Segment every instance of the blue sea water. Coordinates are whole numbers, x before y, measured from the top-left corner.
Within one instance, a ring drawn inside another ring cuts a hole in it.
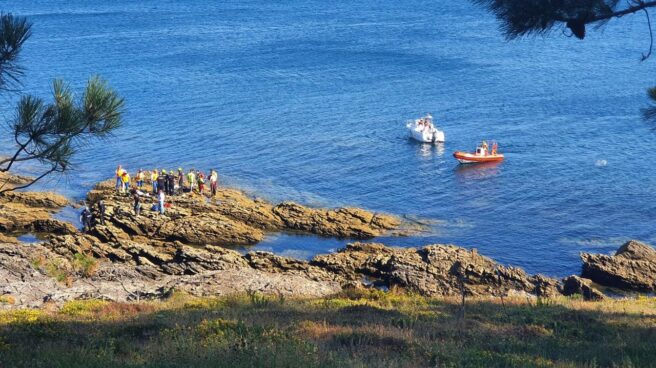
[[[88,77],[97,73],[106,78],[126,99],[125,125],[113,139],[88,147],[77,158],[77,172],[45,184],[79,198],[97,181],[110,175],[118,162],[129,168],[219,168],[223,182],[273,200],[289,199],[316,206],[352,205],[431,221],[433,230],[418,237],[376,239],[393,245],[416,246],[433,243],[453,243],[474,249],[503,263],[524,267],[527,271],[562,276],[580,271],[579,251],[609,253],[628,238],[656,241],[655,164],[656,158],[654,126],[641,120],[640,109],[648,104],[644,89],[656,84],[654,57],[642,63],[639,56],[649,48],[649,34],[643,15],[628,16],[589,33],[583,42],[556,31],[544,37],[505,41],[493,16],[468,1],[306,1],[170,1],[4,0],[0,10],[26,16],[34,23],[34,34],[24,48],[24,91],[47,97],[51,78],[62,77],[80,91]],[[274,234],[258,248],[301,257],[337,249],[347,241]],[[473,148],[480,139],[496,139],[507,158],[500,166],[459,167],[450,153]],[[430,111],[446,132],[447,142],[437,147],[409,141],[402,123]],[[4,96],[2,117],[12,118],[11,97]]]

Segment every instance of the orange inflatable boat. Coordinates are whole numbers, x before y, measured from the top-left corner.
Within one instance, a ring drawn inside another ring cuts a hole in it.
[[[497,152],[498,146],[496,143],[493,143],[491,151],[488,151],[488,146],[487,142],[483,141],[482,144],[477,147],[476,151],[472,153],[468,152],[458,151],[454,152],[453,156],[462,164],[477,163],[499,162],[504,160],[504,155]]]

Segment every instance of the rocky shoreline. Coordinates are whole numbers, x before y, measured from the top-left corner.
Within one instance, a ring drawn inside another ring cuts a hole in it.
[[[94,203],[103,198],[106,208],[104,225],[97,221],[87,233],[80,232],[73,225],[52,218],[52,213],[69,203],[65,198],[51,193],[17,192],[0,198],[0,308],[35,308],[75,299],[101,299],[119,301],[161,298],[176,290],[200,296],[223,295],[242,292],[254,292],[293,296],[318,297],[334,294],[346,288],[397,288],[427,296],[448,296],[452,295],[491,296],[521,295],[545,297],[580,294],[586,299],[597,300],[605,297],[592,283],[642,292],[656,292],[656,251],[648,245],[633,240],[622,246],[615,256],[582,254],[583,270],[581,277],[573,275],[562,280],[539,275],[529,275],[519,268],[500,265],[477,252],[451,245],[429,245],[419,248],[395,248],[376,243],[354,242],[333,254],[317,255],[308,262],[264,252],[250,252],[244,255],[225,246],[254,244],[262,240],[266,232],[289,231],[362,240],[388,233],[406,233],[410,228],[396,217],[355,208],[316,209],[289,202],[273,204],[261,199],[254,199],[235,189],[221,188],[215,198],[192,194],[170,197],[171,206],[164,215],[147,210],[135,216],[130,197],[116,193],[111,182],[102,182],[87,194],[87,202]],[[12,234],[29,232],[48,233],[43,243],[22,244]]]

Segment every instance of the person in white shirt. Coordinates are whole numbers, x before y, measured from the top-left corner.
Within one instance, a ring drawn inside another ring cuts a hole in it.
[[[159,198],[159,206],[160,214],[164,214],[165,210],[164,203],[165,205],[165,195],[162,189],[159,189],[158,200]]]

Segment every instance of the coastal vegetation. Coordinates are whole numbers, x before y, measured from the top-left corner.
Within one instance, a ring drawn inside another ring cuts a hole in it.
[[[600,302],[587,302],[577,298],[479,298],[466,301],[464,308],[459,298],[427,298],[399,291],[347,290],[337,295],[321,298],[303,299],[247,293],[215,298],[199,298],[176,292],[159,302],[122,303],[97,300],[69,301],[60,310],[17,310],[0,312],[0,361],[6,367],[169,367],[182,366],[207,367],[314,367],[413,366],[453,367],[462,366],[501,367],[652,367],[656,361],[656,297],[642,297],[637,300],[608,300]]]
[[[15,115],[8,123],[9,130],[7,139],[13,142],[14,149],[5,148],[12,153],[0,159],[0,172],[8,172],[15,164],[29,162],[41,165],[43,173],[21,185],[8,185],[7,181],[0,183],[0,194],[27,187],[53,173],[65,173],[71,169],[71,159],[82,146],[96,139],[107,137],[122,124],[123,99],[101,78],[96,76],[89,79],[85,90],[80,99],[76,101],[73,91],[64,81],[56,79],[52,84],[52,92],[53,102],[47,102],[37,96],[23,95],[17,103]],[[3,13],[0,17],[0,91],[13,92],[19,84],[24,71],[20,63],[20,56],[24,43],[30,38],[32,25],[27,19]]]

